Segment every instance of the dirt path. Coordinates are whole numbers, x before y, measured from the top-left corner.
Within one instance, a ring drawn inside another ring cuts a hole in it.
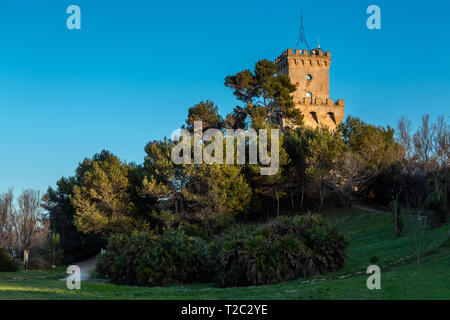
[[[353,202],[352,205],[352,207],[362,210],[375,212],[378,213],[389,213],[389,211],[384,211],[371,207],[368,205],[363,204],[355,202]]]

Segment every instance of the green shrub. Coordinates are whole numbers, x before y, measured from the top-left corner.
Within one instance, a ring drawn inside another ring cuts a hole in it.
[[[111,279],[113,283],[119,284],[134,285],[138,284],[137,277],[137,269],[140,259],[148,249],[154,245],[156,241],[156,236],[150,233],[143,232],[131,235],[131,236],[121,234],[111,236],[109,240],[106,252],[101,255],[96,270],[101,277]]]
[[[182,230],[169,230],[159,237],[157,243],[146,251],[139,261],[138,272],[138,282],[142,285],[158,286],[173,283],[187,283],[197,281],[206,281],[210,279],[211,271],[211,265],[208,244],[201,238],[189,236]]]
[[[0,249],[0,271],[3,272],[13,272],[17,270],[17,265],[16,263],[9,253],[8,253],[2,249]]]
[[[205,282],[213,280],[211,275],[215,274],[216,280],[223,286],[236,286],[272,284],[304,276],[316,275],[341,269],[345,264],[345,249],[348,242],[316,216],[291,217],[282,217],[261,226],[250,225],[233,227],[216,242],[209,244],[201,238],[189,235],[184,229],[172,229],[159,236],[146,233],[139,233],[131,236],[115,235],[110,238],[106,253],[102,254],[97,269],[99,275],[110,279],[117,284],[156,286],[177,283]]]
[[[301,277],[310,276],[338,270],[344,267],[346,258],[345,251],[347,244],[346,240],[334,229],[329,228],[322,220],[315,216],[301,216],[297,217],[281,217],[265,225],[246,227],[238,226],[228,231],[223,237],[217,248],[217,268],[218,280],[222,286],[245,286],[252,285],[273,284]]]
[[[200,225],[196,224],[188,223],[186,223],[181,225],[177,228],[180,230],[183,230],[187,235],[195,237],[198,237],[209,241],[211,238],[209,234],[208,235],[208,230],[204,227]]]
[[[440,227],[446,223],[448,214],[448,209],[447,202],[443,194],[438,195],[434,193],[428,196],[427,201],[427,208],[429,212],[428,215],[428,220],[432,228],[436,228]]]
[[[240,284],[244,285],[248,283],[245,261],[241,255],[243,252],[248,236],[257,230],[254,226],[243,226],[239,225],[227,231],[220,242],[216,243],[212,250],[212,254],[215,259],[215,272],[217,280],[221,285],[226,286],[228,283],[233,284]]]
[[[170,230],[159,236],[147,233],[138,233],[130,236],[124,235],[115,235],[110,237],[106,252],[101,255],[96,270],[101,277],[111,279],[112,282],[117,284],[153,286],[179,282],[183,283],[210,279],[211,265],[208,244],[200,238],[187,235],[183,230]]]

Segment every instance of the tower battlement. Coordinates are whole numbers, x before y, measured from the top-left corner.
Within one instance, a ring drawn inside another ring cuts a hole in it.
[[[323,51],[323,50],[319,48],[317,49],[310,50],[294,49],[288,49],[281,54],[276,60],[281,59],[288,56],[307,56],[324,57],[331,58],[331,52],[327,51]]]
[[[289,49],[285,51],[275,60],[277,68],[277,73],[286,75],[290,78],[292,83],[298,88],[293,94],[293,98],[297,108],[299,108],[304,116],[305,125],[312,127],[323,126],[333,129],[342,122],[344,118],[345,108],[344,100],[337,100],[335,103],[329,96],[329,70],[331,62],[331,52],[318,48],[311,50],[307,50]]]

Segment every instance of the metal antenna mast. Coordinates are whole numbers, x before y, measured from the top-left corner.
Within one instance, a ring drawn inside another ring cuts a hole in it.
[[[300,43],[304,43],[308,49],[309,51],[310,49],[310,47],[307,41],[305,32],[303,24],[303,11],[302,9],[301,18],[301,24],[298,41],[296,45],[296,48],[298,48],[298,46]]]

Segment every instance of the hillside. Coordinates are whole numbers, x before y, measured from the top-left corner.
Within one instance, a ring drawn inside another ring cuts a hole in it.
[[[323,214],[324,218],[331,224],[339,228],[349,241],[347,266],[339,272],[308,279],[301,279],[271,286],[220,289],[211,285],[178,285],[161,288],[146,288],[117,286],[98,281],[83,282],[81,291],[70,291],[66,289],[65,281],[58,280],[64,277],[64,269],[8,273],[0,273],[0,299],[450,299],[450,241],[449,237],[450,227],[449,223],[438,229],[426,231],[424,241],[426,249],[422,258],[422,264],[418,266],[413,243],[414,239],[410,224],[406,222],[406,231],[399,239],[393,229],[392,216],[388,213],[363,211],[354,208],[347,216],[344,212],[334,211]],[[369,291],[366,287],[366,268],[372,264],[380,265],[382,290]]]

